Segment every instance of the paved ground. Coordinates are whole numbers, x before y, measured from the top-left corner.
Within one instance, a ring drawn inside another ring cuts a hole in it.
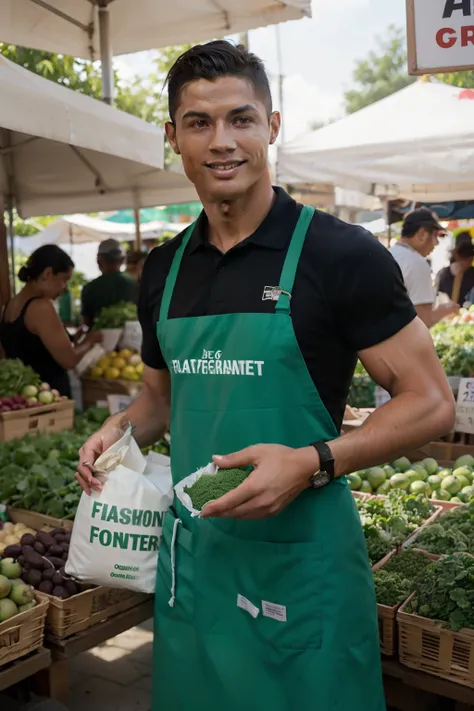
[[[69,711],[150,711],[151,700],[152,627],[151,620],[112,639],[90,651],[82,654],[70,661],[71,676],[70,681],[71,691],[68,707]]]

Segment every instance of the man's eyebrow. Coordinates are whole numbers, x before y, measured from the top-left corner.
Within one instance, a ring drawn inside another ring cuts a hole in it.
[[[191,118],[195,118],[209,120],[212,118],[207,112],[203,112],[195,110],[189,110],[183,115],[182,120]],[[258,111],[255,106],[249,104],[238,107],[228,112],[228,116],[235,116],[249,111],[254,112]]]
[[[211,118],[209,114],[205,112],[201,112],[194,110],[190,110],[183,115],[182,119],[195,118],[205,119],[209,119]]]

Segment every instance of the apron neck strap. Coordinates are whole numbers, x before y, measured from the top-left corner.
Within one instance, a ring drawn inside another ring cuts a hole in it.
[[[281,294],[276,305],[276,312],[290,314],[290,302],[297,269],[306,236],[307,231],[315,211],[311,206],[304,206],[302,210],[291,239],[281,274],[280,283]]]
[[[166,281],[160,309],[160,313],[159,320],[162,321],[168,318],[169,309],[177,278],[183,255],[196,226],[196,221],[189,226],[185,232],[180,246],[176,252]]]

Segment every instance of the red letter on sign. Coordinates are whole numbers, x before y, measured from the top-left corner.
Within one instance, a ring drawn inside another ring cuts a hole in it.
[[[461,43],[463,47],[467,46],[470,44],[474,45],[474,26],[463,26],[461,29]]]
[[[442,48],[451,48],[457,43],[456,32],[453,28],[442,28],[437,32],[436,37],[436,41],[438,45]],[[450,37],[446,37],[447,35],[451,35]]]

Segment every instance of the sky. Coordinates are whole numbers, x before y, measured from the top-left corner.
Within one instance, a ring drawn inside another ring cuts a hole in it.
[[[282,24],[278,27],[263,28],[250,32],[249,41],[250,49],[262,58],[272,79],[272,89],[275,107],[279,109],[277,76],[278,72],[277,31],[281,39],[282,71],[284,78],[284,105],[283,109],[284,131],[284,140],[288,141],[309,130],[312,123],[325,121],[343,115],[343,95],[345,90],[351,88],[352,73],[357,60],[365,58],[370,50],[377,47],[377,36],[384,36],[390,24],[402,27],[406,26],[405,11],[405,0],[312,0],[312,18]],[[146,75],[152,68],[150,52],[119,58],[119,70]]]

